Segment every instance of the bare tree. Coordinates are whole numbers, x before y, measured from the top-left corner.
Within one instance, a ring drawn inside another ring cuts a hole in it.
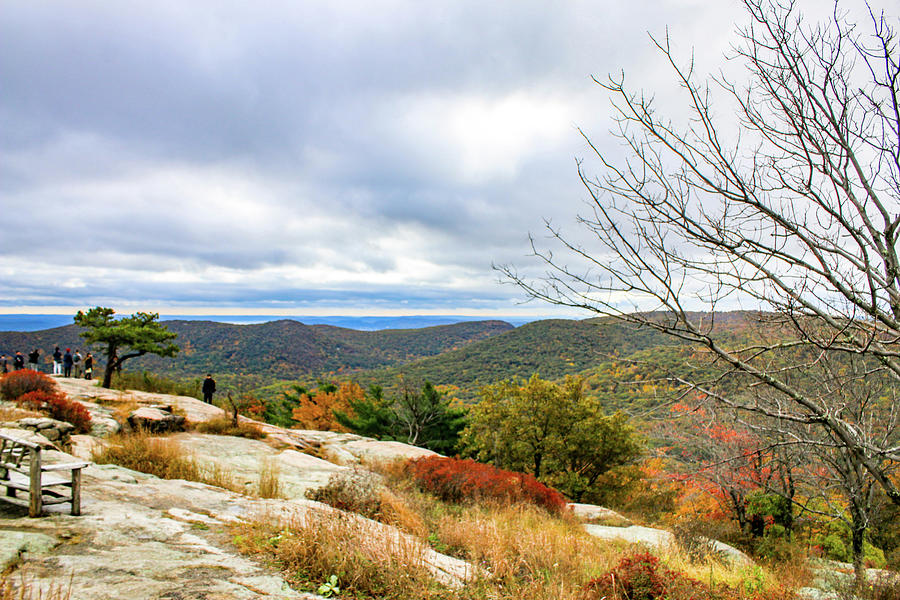
[[[732,57],[746,67],[749,79],[741,86],[722,75],[708,79],[696,76],[692,63],[680,64],[667,38],[654,41],[682,89],[692,118],[680,126],[659,114],[654,97],[630,90],[621,76],[596,82],[610,93],[617,113],[616,136],[630,152],[621,162],[586,139],[599,161],[602,175],[593,178],[580,160],[577,167],[592,209],[578,220],[590,241],[582,242],[547,223],[551,241],[542,247],[532,238],[533,253],[545,262],[547,273],[535,281],[508,265],[497,268],[535,299],[617,317],[623,321],[653,328],[703,348],[721,366],[722,378],[704,381],[674,378],[728,406],[814,431],[833,448],[855,469],[860,469],[900,506],[900,490],[890,475],[900,456],[898,430],[871,419],[868,431],[859,424],[876,409],[893,419],[893,406],[866,404],[864,415],[855,414],[810,375],[826,357],[832,362],[857,357],[866,365],[866,377],[881,385],[885,377],[900,381],[900,259],[896,248],[900,223],[900,79],[896,27],[888,17],[870,11],[863,35],[836,3],[828,22],[808,24],[792,0],[743,0],[749,18]],[[754,342],[741,348],[716,327],[717,310],[750,305],[764,326]],[[723,394],[720,385],[729,376],[745,378],[747,394]],[[724,98],[735,110],[738,120],[717,120],[713,101]]]

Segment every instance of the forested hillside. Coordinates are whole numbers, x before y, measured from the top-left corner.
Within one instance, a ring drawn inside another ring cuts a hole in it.
[[[451,350],[511,330],[513,326],[501,321],[468,322],[418,329],[370,331],[359,331],[323,325],[308,326],[293,320],[281,320],[262,324],[236,325],[206,321],[168,321],[164,324],[179,337],[175,340],[181,350],[175,358],[143,357],[127,362],[126,370],[146,370],[176,378],[193,377],[206,372],[251,376],[257,382],[318,376],[323,373],[339,373],[390,366]],[[35,332],[0,332],[0,351],[10,353],[20,349],[25,354],[35,346],[43,351],[42,362],[46,361],[55,345],[74,348],[84,346],[77,327],[73,325]]]
[[[652,348],[670,348],[678,346],[678,341],[648,328],[639,329],[607,319],[588,319],[584,320],[546,320],[529,323],[505,333],[438,356],[424,358],[401,366],[384,369],[360,375],[357,379],[364,384],[377,383],[388,387],[401,375],[406,378],[427,380],[435,384],[450,387],[461,400],[473,400],[481,387],[506,378],[527,378],[535,373],[552,380],[584,372],[615,361],[616,357],[624,357]]]

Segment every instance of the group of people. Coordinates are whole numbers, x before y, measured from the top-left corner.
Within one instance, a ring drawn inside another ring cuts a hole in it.
[[[52,374],[59,376],[92,379],[94,358],[90,351],[84,357],[78,348],[73,354],[70,348],[66,348],[64,354],[58,345],[52,354]],[[25,357],[19,350],[11,357],[5,354],[0,354],[0,372],[6,373],[17,370],[24,369],[26,364]],[[35,349],[28,354],[27,361],[30,369],[41,372],[40,361],[40,349]]]

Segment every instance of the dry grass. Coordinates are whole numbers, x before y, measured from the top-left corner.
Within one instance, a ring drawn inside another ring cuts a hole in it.
[[[46,415],[38,411],[30,410],[19,407],[11,406],[2,406],[0,409],[0,422],[10,422],[29,417],[42,417]],[[2,596],[0,596],[0,600],[2,600]]]
[[[257,424],[245,422],[241,422],[236,426],[234,426],[232,419],[228,417],[223,416],[196,424],[195,428],[198,432],[203,433],[247,438],[252,439],[264,439],[266,435]]]
[[[373,538],[371,527],[358,529],[359,517],[328,513],[324,517],[283,528],[266,521],[245,526],[240,537],[245,550],[271,554],[293,580],[312,589],[333,574],[339,574],[341,588],[352,597],[403,600],[458,598],[464,600],[577,600],[584,597],[586,583],[614,568],[625,554],[638,551],[636,546],[592,538],[572,515],[555,516],[529,505],[461,506],[445,504],[417,490],[393,464],[377,466],[389,489],[381,490],[376,518],[408,533],[442,553],[455,555],[483,568],[488,574],[458,590],[448,590],[423,577],[420,551],[409,548],[397,548]],[[780,574],[760,567],[729,566],[712,560],[690,560],[687,554],[675,548],[660,556],[669,568],[716,587],[710,598],[762,598],[787,596],[773,589],[777,583],[786,583]],[[350,494],[370,491],[367,486],[352,485],[340,488],[340,501],[350,505]]]
[[[297,518],[286,524],[280,524],[269,516],[263,516],[252,522],[237,526],[235,542],[244,552],[266,554],[274,558],[294,586],[311,591],[334,574],[338,575],[342,592],[358,598],[437,600],[462,597],[435,582],[423,562],[423,546],[398,536],[379,534],[381,530],[359,517],[328,510]]]
[[[18,574],[8,574],[0,577],[0,600],[69,600],[72,596],[72,578],[65,584],[49,582],[46,587],[36,583],[23,571],[19,571]]]
[[[92,460],[99,464],[114,464],[137,471],[154,475],[163,479],[179,479],[204,483],[238,492],[243,492],[243,488],[235,482],[233,475],[228,469],[216,463],[206,465],[200,463],[184,451],[177,441],[164,437],[154,437],[142,430],[132,433],[112,436],[101,446],[96,447],[92,455]]]
[[[283,497],[283,491],[280,479],[280,471],[277,461],[267,459],[261,462],[257,491],[260,498],[269,498],[271,499]]]
[[[130,414],[139,408],[140,404],[135,400],[133,396],[127,396],[114,403],[115,405],[112,416],[115,420],[121,424],[126,423]]]

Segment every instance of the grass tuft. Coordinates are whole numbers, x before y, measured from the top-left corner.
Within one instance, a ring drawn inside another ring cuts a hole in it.
[[[280,479],[280,470],[277,462],[273,460],[265,460],[261,463],[258,484],[258,497],[271,499],[283,497],[283,491]]]
[[[239,437],[258,440],[266,437],[266,434],[262,431],[258,425],[246,422],[241,422],[235,427],[231,418],[223,416],[199,423],[195,426],[196,431],[203,433]]]

